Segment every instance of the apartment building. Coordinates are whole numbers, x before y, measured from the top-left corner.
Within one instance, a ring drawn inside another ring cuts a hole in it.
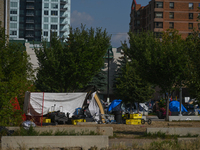
[[[9,34],[9,0],[0,0],[0,17],[1,27],[5,28],[5,31],[8,36]]]
[[[10,39],[17,39],[21,38],[25,39],[29,41],[40,41],[43,39],[47,40],[45,41],[50,41],[51,34],[53,33],[57,36],[66,38],[67,37],[69,33],[70,17],[70,6],[71,0],[10,0],[10,26],[9,31]]]
[[[200,0],[151,0],[147,6],[141,6],[141,4],[137,4],[136,0],[133,0],[131,8],[130,21],[130,30],[133,32],[147,31],[148,30],[155,32],[155,34],[159,36],[162,31],[166,31],[168,29],[174,29],[178,30],[181,34],[183,38],[185,38],[190,34],[192,33],[193,29],[199,30],[200,28],[200,22],[198,22],[198,16],[200,16],[200,12],[198,8],[199,6],[200,8]]]

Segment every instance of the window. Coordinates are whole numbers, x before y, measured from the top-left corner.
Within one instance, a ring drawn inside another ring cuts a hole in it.
[[[163,2],[155,2],[155,8],[163,8]]]
[[[58,18],[54,18],[56,17],[52,18],[51,19],[52,24],[53,23],[57,23],[58,22]]]
[[[155,18],[163,18],[163,12],[155,12]]]
[[[41,29],[41,24],[35,24],[35,29]]]
[[[44,8],[49,8],[49,4],[48,3],[44,3]]]
[[[57,17],[58,13],[57,11],[56,11],[51,11],[51,15],[56,15]]]
[[[174,12],[169,12],[169,18],[173,19],[174,17]]]
[[[53,2],[58,2],[58,0],[50,0]]]
[[[44,22],[48,22],[49,17],[48,19],[48,17],[44,17]]]
[[[193,29],[193,23],[189,23],[188,26],[189,29]]]
[[[11,16],[10,19],[10,21],[17,21],[17,16]]]
[[[58,4],[51,4],[51,8],[54,9],[58,9]]]
[[[52,32],[52,36],[57,36],[57,32]]]
[[[174,22],[169,22],[169,28],[172,29],[174,28]]]
[[[20,23],[19,25],[19,29],[24,29],[24,24]],[[19,33],[19,35],[20,35],[20,34]]]
[[[17,14],[17,10],[12,9],[11,11],[10,9],[10,14]]]
[[[189,9],[193,9],[193,3],[189,3]]]
[[[193,19],[193,13],[189,13],[189,19]]]
[[[48,0],[43,0],[46,1],[50,1]]]
[[[163,22],[155,22],[155,28],[163,28]]]
[[[169,8],[173,9],[174,7],[174,2],[170,2],[169,4]]]
[[[137,17],[140,17],[140,11],[137,11]]]
[[[48,24],[44,24],[44,29],[48,29]]]
[[[44,11],[44,15],[48,15],[48,11]]]
[[[51,29],[57,29],[57,25],[51,25]]]
[[[10,31],[10,35],[17,35],[17,31]]]
[[[17,23],[10,23],[10,28],[17,28]]]
[[[17,7],[17,2],[12,2],[10,3],[11,7]]]
[[[200,23],[198,23],[198,29],[200,29]]]

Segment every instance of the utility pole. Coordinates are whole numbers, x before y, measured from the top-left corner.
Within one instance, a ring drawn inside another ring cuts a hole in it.
[[[109,67],[110,69],[109,64],[109,55],[110,51],[109,53],[110,49],[110,46],[107,51],[108,58],[108,62],[106,63],[108,63],[108,67],[107,80],[107,103],[109,103],[110,102],[109,97]]]

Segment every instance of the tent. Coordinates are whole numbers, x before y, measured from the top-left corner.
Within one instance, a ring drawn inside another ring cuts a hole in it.
[[[115,111],[121,111],[121,106],[122,102],[121,104],[122,100],[118,99],[114,99],[116,100],[113,100],[109,106],[108,111],[108,112]]]
[[[82,108],[83,105],[87,98],[88,97],[86,92],[72,93],[58,93],[38,92],[27,92],[25,93],[24,106],[24,111],[27,116],[42,116],[54,111],[60,111],[66,113],[64,114],[69,113],[69,117],[72,117],[75,112],[76,108]],[[97,114],[104,114],[104,110],[100,100],[99,99],[95,91],[93,94],[92,92],[92,98],[90,99],[91,105],[89,103],[89,109],[92,113],[92,114],[96,113]]]
[[[169,104],[169,108],[171,112],[179,112],[180,110],[180,103],[177,101],[171,101]],[[182,104],[181,106],[181,111],[183,112],[187,112],[187,110]]]

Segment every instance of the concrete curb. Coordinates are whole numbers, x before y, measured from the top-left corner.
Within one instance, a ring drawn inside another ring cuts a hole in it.
[[[92,132],[102,135],[113,136],[113,128],[111,127],[84,127],[80,126],[72,127],[60,127],[56,126],[52,127],[48,126],[43,126],[45,127],[36,127],[34,128],[36,131],[42,133],[40,132],[48,131],[52,131],[52,133],[54,133],[59,130],[60,131],[67,131],[69,134],[70,132],[77,133],[88,133],[88,135],[91,131]],[[16,130],[14,131],[21,129],[18,127],[6,127],[10,130]]]
[[[34,148],[65,148],[80,147],[83,149],[89,149],[92,147],[97,147],[97,149],[106,148],[109,146],[108,136],[104,136],[106,135],[102,136],[2,136],[1,141],[1,150],[12,149],[10,148],[15,149],[19,148],[29,150],[27,149]]]
[[[169,116],[169,121],[192,121],[193,120],[200,121],[200,116]]]
[[[189,134],[192,135],[200,135],[200,128],[173,128],[169,127],[171,128],[147,128],[147,131],[145,132],[154,134],[159,132],[164,133],[170,135],[176,135],[185,136]]]

